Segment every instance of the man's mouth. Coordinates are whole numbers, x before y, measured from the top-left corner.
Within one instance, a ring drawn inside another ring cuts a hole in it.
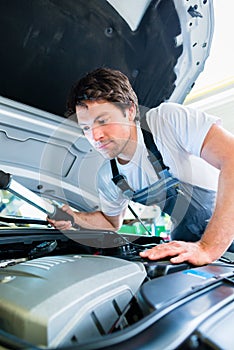
[[[95,144],[95,148],[99,151],[103,151],[107,149],[111,143],[111,141],[107,141],[105,142],[98,142]]]

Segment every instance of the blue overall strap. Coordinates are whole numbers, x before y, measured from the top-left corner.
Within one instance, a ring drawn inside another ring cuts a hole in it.
[[[118,168],[115,159],[111,159],[110,162],[111,162],[112,174],[113,176],[112,180],[122,191],[130,200],[133,196],[134,192],[127,182],[124,176],[119,174]]]
[[[141,119],[140,123],[143,136],[146,147],[148,151],[148,158],[154,168],[156,173],[159,178],[163,177],[161,173],[161,172],[165,170],[169,170],[169,167],[168,167],[164,164],[162,156],[157,147],[154,141],[153,136],[149,128],[148,124],[146,120],[146,116],[144,115]]]
[[[164,171],[168,171],[169,167],[165,166],[161,154],[158,149],[154,141],[152,134],[149,129],[145,116],[141,120],[140,125],[141,123],[141,128],[145,144],[148,151],[148,156],[149,160],[153,166],[157,175],[160,179],[165,177]],[[132,199],[134,194],[134,190],[130,187],[126,180],[124,176],[119,174],[119,173],[115,158],[110,160],[111,164],[112,173],[113,177],[112,180],[122,191],[128,198]]]

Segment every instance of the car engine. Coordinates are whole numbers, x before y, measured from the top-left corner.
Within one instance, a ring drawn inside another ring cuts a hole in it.
[[[233,254],[225,255],[221,260],[202,267],[194,267],[186,263],[175,265],[168,260],[152,261],[140,258],[139,251],[155,244],[160,244],[157,237],[121,235],[112,232],[78,231],[79,243],[56,231],[49,229],[23,229],[19,227],[13,235],[11,228],[2,238],[0,270],[0,342],[4,349],[72,349],[89,350],[93,349],[119,350],[119,345],[123,349],[141,349],[142,341],[150,344],[151,348],[176,349],[193,349],[193,340],[199,333],[199,342],[208,344],[203,350],[219,349],[215,342],[223,344],[223,339],[217,338],[221,331],[213,332],[214,327],[218,328],[222,317],[222,331],[227,330],[226,342],[233,342],[229,330],[232,324],[234,293]],[[95,241],[103,247],[98,249]]]
[[[33,344],[50,347],[55,347],[77,343],[81,343],[90,338],[96,338],[108,333],[113,328],[136,293],[146,276],[146,271],[143,264],[105,256],[85,255],[67,255],[60,256],[43,257],[8,267],[0,271],[0,286],[1,304],[0,309],[2,329]]]

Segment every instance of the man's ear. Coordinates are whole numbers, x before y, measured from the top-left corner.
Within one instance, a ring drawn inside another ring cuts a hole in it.
[[[136,107],[134,103],[131,103],[131,106],[129,108],[129,121],[134,121],[134,120],[136,116]]]

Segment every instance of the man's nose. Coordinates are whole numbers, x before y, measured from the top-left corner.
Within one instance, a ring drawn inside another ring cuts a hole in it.
[[[92,129],[92,135],[94,140],[96,141],[100,140],[103,136],[103,131],[101,126],[94,126]]]

